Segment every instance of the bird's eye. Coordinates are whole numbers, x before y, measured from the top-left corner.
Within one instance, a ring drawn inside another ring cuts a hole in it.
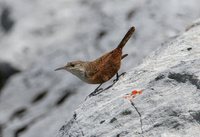
[[[71,67],[74,67],[76,65],[72,64],[71,63]]]

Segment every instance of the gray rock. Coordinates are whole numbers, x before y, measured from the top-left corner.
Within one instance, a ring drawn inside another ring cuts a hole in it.
[[[2,29],[6,32],[8,32],[12,29],[14,24],[14,21],[11,17],[11,12],[9,8],[8,7],[4,7],[0,16],[0,21]]]
[[[0,62],[0,92],[1,94],[1,89],[5,84],[8,79],[13,75],[19,72],[20,72],[20,70],[12,66],[8,63],[4,62]]]
[[[122,137],[120,136],[132,137],[196,137],[200,135],[200,80],[200,25],[192,25],[192,28],[186,32],[165,44],[165,48],[161,48],[145,59],[141,65],[130,71],[111,88],[98,95],[90,98],[81,104],[75,112],[76,116],[71,119],[68,123],[62,126],[59,137],[73,137],[82,136],[93,137],[91,136],[100,137]],[[134,98],[132,104],[129,100],[122,98],[125,94],[129,93],[133,90],[139,90],[143,88],[143,93]],[[141,122],[140,120],[140,116],[141,114]],[[200,20],[197,21],[199,24]]]

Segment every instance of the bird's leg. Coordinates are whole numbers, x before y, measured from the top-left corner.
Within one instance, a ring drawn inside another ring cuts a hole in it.
[[[116,79],[113,80],[113,84],[117,82],[119,79],[119,75],[117,71],[116,75]]]
[[[102,84],[102,82],[94,91],[95,92],[99,92],[97,91],[102,90],[104,89],[100,88]]]
[[[109,89],[110,88],[118,81],[120,77],[124,75],[126,72],[123,72],[123,73],[119,75],[117,71],[116,75],[116,79],[112,82],[114,83],[112,84],[103,90],[104,89],[100,88],[103,83],[100,84],[93,92],[88,95],[88,97],[94,96],[99,94],[105,90]],[[86,98],[87,100],[87,97]]]
[[[113,80],[113,83],[116,83],[119,79],[120,77],[125,75],[126,73],[127,72],[123,72],[123,73],[119,75],[117,71],[116,75],[116,79]]]
[[[116,79],[114,79],[112,84],[104,89],[105,90],[109,89],[110,88],[118,81],[120,76],[125,75],[126,72],[123,72],[123,73],[119,75],[120,74],[116,73]]]
[[[112,84],[106,88],[104,89],[100,88],[103,83],[102,83],[91,93],[87,96],[85,100],[89,97],[98,95],[99,94],[105,90],[106,90],[112,87],[119,79],[119,77],[120,77],[124,75],[125,75],[126,72],[123,72],[123,73],[119,75],[117,71],[116,75],[116,79],[112,82],[114,83]]]
[[[88,95],[88,97],[94,96],[101,93],[103,90],[104,89],[100,88],[103,83],[99,85],[93,92]]]

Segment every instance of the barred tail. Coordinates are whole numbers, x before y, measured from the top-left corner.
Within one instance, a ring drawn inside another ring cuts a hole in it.
[[[117,48],[118,49],[122,49],[130,38],[135,30],[135,28],[133,25],[126,34],[119,44]]]

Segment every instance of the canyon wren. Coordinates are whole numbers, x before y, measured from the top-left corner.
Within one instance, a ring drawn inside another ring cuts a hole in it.
[[[96,59],[97,60],[89,61],[73,61],[68,63],[63,67],[62,67],[55,69],[55,71],[60,70],[65,70],[71,73],[79,78],[83,81],[90,84],[101,84],[94,90],[97,91],[98,91],[100,86],[105,82],[106,82],[109,80],[116,74],[117,77],[116,80],[117,81],[119,77],[118,72],[118,71],[120,68],[121,64],[121,60],[127,56],[129,54],[126,54],[122,55],[122,50],[125,45],[132,35],[135,30],[135,27],[131,27],[126,34],[117,47],[113,50]]]

